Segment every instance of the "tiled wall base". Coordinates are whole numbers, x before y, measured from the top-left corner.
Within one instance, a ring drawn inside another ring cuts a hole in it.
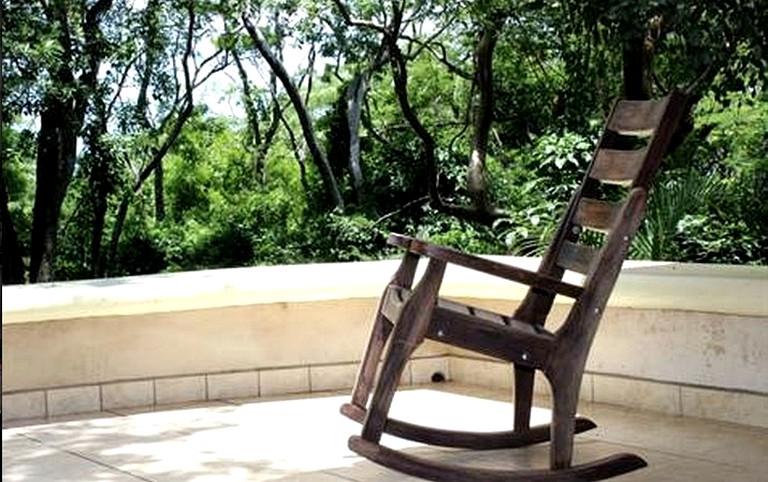
[[[587,372],[582,381],[580,400],[592,402],[605,403],[681,416],[706,418],[741,424],[768,428],[768,394],[763,394],[704,387],[700,387]],[[513,370],[510,364],[488,359],[478,359],[462,357],[450,357],[450,371],[453,381],[461,384],[506,389],[510,389],[510,401],[513,387]],[[539,395],[548,396],[550,388],[548,382],[541,373],[536,373],[535,392]]]
[[[358,367],[357,363],[292,367],[139,380],[93,385],[25,391],[2,395],[2,421],[38,418],[51,418],[82,413],[157,406],[211,400],[219,400],[339,390],[347,390],[353,386]],[[416,358],[408,364],[401,383],[405,385],[428,383],[435,373],[440,373],[445,381],[450,379],[448,357]]]
[[[38,418],[52,418],[73,414],[213,400],[220,400],[351,389],[359,364],[347,363],[220,373],[121,382],[96,385],[26,391],[2,395],[2,421]],[[605,403],[690,417],[699,417],[768,428],[768,395],[682,385],[586,372],[582,383],[581,400]],[[409,363],[401,381],[402,385],[431,383],[434,377],[463,384],[513,390],[513,370],[511,365],[489,359],[479,359],[455,356],[417,358]],[[536,391],[538,395],[549,395],[549,383],[537,372]]]

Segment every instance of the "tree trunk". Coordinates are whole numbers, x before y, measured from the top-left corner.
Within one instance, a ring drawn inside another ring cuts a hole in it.
[[[118,210],[110,241],[110,247],[107,265],[111,266],[116,259],[119,242],[127,215],[128,209],[132,200],[141,189],[148,178],[155,173],[172,146],[178,138],[184,125],[193,112],[193,106],[190,92],[189,92],[187,103],[178,116],[171,131],[164,141],[162,145],[153,155],[153,159],[144,167],[135,181],[133,187],[124,195]]]
[[[349,133],[349,169],[356,198],[358,203],[361,203],[363,199],[363,176],[361,164],[360,143],[360,133],[359,133],[363,101],[368,89],[368,80],[370,72],[366,71],[356,76],[347,88],[346,94],[347,110],[347,125]]]
[[[110,240],[109,252],[105,266],[105,274],[108,274],[108,270],[115,262],[120,239],[130,205],[136,194],[140,191],[147,179],[155,173],[165,157],[177,140],[185,124],[192,114],[194,107],[193,91],[195,87],[192,80],[192,76],[189,69],[193,52],[193,33],[196,23],[195,2],[191,1],[187,3],[188,23],[186,35],[185,49],[182,60],[184,83],[184,94],[177,97],[180,109],[168,134],[163,141],[162,145],[152,153],[152,159],[140,171],[131,189],[125,192],[119,206]],[[144,117],[145,125],[149,125],[148,120]],[[201,62],[202,65],[213,56]],[[141,113],[146,115],[146,110]],[[166,120],[171,118],[166,116]],[[166,124],[161,122],[161,126]]]
[[[75,119],[72,106],[58,99],[48,98],[45,103],[41,118],[40,130],[38,135],[36,173],[36,188],[33,215],[32,237],[30,257],[30,282],[46,282],[52,280],[54,273],[55,251],[62,205],[73,173],[76,154],[76,139],[80,123]]]
[[[250,81],[241,60],[236,48],[231,51],[241,79],[243,91],[243,100],[251,135],[254,176],[259,185],[263,185],[266,181],[266,157],[274,137],[280,124],[280,106],[277,99],[276,90],[276,78],[273,72],[270,76],[270,90],[271,94],[270,105],[270,119],[266,132],[262,136],[260,121],[260,113],[255,100]]]
[[[241,81],[243,94],[242,95],[248,123],[250,131],[251,142],[253,147],[253,160],[254,176],[259,184],[263,184],[264,174],[264,167],[263,158],[257,154],[261,143],[261,134],[258,111],[249,79],[236,48],[231,49],[233,56]]]
[[[422,142],[424,149],[425,164],[427,176],[428,190],[431,205],[439,210],[443,205],[437,188],[438,174],[435,152],[436,143],[433,136],[423,125],[410,103],[407,84],[408,79],[406,62],[398,45],[396,39],[389,34],[386,38],[396,95],[403,115],[408,123]]]
[[[158,162],[154,172],[154,186],[155,208],[155,218],[157,222],[162,222],[165,217],[164,183],[164,176],[163,161]]]
[[[2,264],[0,267],[2,270],[2,284],[24,284],[24,266],[21,251],[13,222],[8,209],[8,204],[9,200],[4,178],[3,176],[2,181],[2,227],[0,231],[0,244],[2,247]],[[2,135],[2,128],[0,128],[0,138]],[[0,126],[3,120],[0,119]]]
[[[104,267],[103,242],[109,198],[114,193],[115,183],[110,167],[115,166],[118,162],[113,153],[109,144],[104,141],[108,133],[108,123],[109,115],[104,97],[95,97],[92,107],[94,119],[89,129],[87,129],[84,141],[88,147],[88,154],[81,168],[87,170],[88,178],[88,200],[90,204],[90,222],[91,226],[88,259],[90,275],[95,278],[102,276]]]
[[[108,198],[112,191],[112,181],[109,177],[109,163],[116,162],[106,147],[101,146],[99,138],[95,139],[93,166],[90,177],[90,192],[92,208],[92,219],[90,249],[90,270],[93,277],[103,276],[104,260],[102,249],[104,232],[106,221],[106,215],[108,207]],[[106,129],[106,124],[102,124],[101,128]]]
[[[647,47],[644,35],[638,35],[627,40],[622,50],[623,72],[623,94],[624,98],[634,100],[648,100],[651,96],[651,80],[650,62],[651,52],[645,47]]]
[[[107,194],[101,191],[97,191],[94,200],[93,224],[91,234],[90,268],[92,277],[99,277],[103,276],[104,262],[102,251],[102,247],[107,209]]]
[[[494,48],[496,44],[498,31],[503,20],[494,19],[485,26],[475,50],[475,77],[479,93],[473,118],[474,130],[467,180],[467,187],[473,208],[479,212],[491,213],[494,209],[489,199],[486,166],[487,145],[493,118],[494,99],[493,72],[492,68]]]
[[[407,83],[408,79],[407,62],[398,44],[399,34],[403,19],[403,8],[396,2],[392,2],[392,15],[388,26],[384,27],[365,20],[355,20],[341,1],[335,0],[334,3],[340,11],[347,24],[374,30],[381,34],[388,54],[394,84],[394,88],[399,105],[405,119],[423,144],[427,187],[430,205],[435,209],[456,216],[490,225],[495,220],[506,215],[502,212],[492,209],[479,210],[474,207],[454,205],[443,202],[438,189],[438,169],[435,151],[436,143],[435,139],[423,124],[410,102]],[[485,147],[492,118],[492,97],[484,106],[485,110],[480,112],[479,119],[481,123],[476,136],[476,145],[482,148],[481,156],[476,157],[478,166],[484,166]],[[495,43],[495,34],[504,18],[492,18],[495,26],[492,30],[494,36],[488,38]],[[485,73],[481,80],[488,82],[492,81],[490,71]],[[494,43],[490,43],[488,51],[492,54]]]
[[[82,26],[85,48],[84,52],[73,53],[75,49],[70,34],[71,28],[67,2],[52,2],[48,11],[50,24],[58,24],[58,42],[64,53],[65,59],[50,71],[56,90],[47,93],[43,100],[37,144],[36,185],[30,256],[29,282],[43,282],[52,280],[54,275],[56,245],[62,205],[73,174],[76,155],[76,142],[82,126],[88,100],[96,84],[99,67],[108,50],[101,37],[99,26],[100,19],[112,6],[112,0],[98,0],[85,10]],[[75,78],[72,67],[81,63],[84,67],[79,77]],[[65,58],[78,54],[79,58]]]
[[[134,196],[132,191],[130,191],[124,195],[119,206],[115,219],[115,223],[111,233],[109,251],[103,271],[103,276],[110,276],[110,269],[113,268],[117,258],[117,252],[119,245],[119,241],[121,237],[130,204]]]
[[[335,178],[333,174],[329,163],[317,140],[312,123],[303,100],[282,63],[272,52],[261,32],[243,15],[242,20],[258,51],[267,62],[272,70],[281,82],[297,113],[304,137],[311,155],[317,167],[329,197],[337,210],[344,211],[344,203]]]

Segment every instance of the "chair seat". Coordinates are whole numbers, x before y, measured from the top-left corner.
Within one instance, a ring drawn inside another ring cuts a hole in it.
[[[533,324],[492,311],[440,297],[437,301],[433,314],[433,321],[430,325],[426,334],[427,338],[437,341],[479,352],[489,356],[535,368],[543,368],[556,336],[540,325]],[[411,290],[400,286],[390,285],[385,293],[382,312],[387,319],[393,322],[398,319],[403,306],[411,295]]]

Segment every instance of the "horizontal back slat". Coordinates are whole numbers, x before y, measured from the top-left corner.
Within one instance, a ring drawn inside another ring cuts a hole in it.
[[[616,132],[624,134],[637,135],[649,135],[659,124],[660,120],[664,113],[667,102],[667,98],[662,99],[645,101],[635,101],[623,100],[618,102],[612,116],[607,125],[607,128]]]
[[[630,184],[634,179],[640,170],[645,159],[647,148],[632,150],[598,149],[593,165],[590,171],[590,177],[607,183],[622,184]]]
[[[557,264],[563,268],[584,274],[588,272],[593,261],[598,254],[598,250],[589,246],[575,243],[566,240],[561,248],[557,261]]]
[[[619,204],[588,198],[581,198],[575,215],[574,222],[579,225],[588,228],[599,231],[608,232],[622,204]]]

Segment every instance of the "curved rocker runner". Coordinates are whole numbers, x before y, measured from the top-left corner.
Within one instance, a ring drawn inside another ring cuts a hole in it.
[[[549,441],[551,432],[550,425],[535,426],[525,431],[473,432],[447,430],[413,424],[395,419],[389,418],[385,427],[384,432],[391,435],[417,442],[438,446],[484,450],[516,448]],[[360,423],[364,423],[366,414],[365,410],[351,404],[344,404],[341,409],[342,414]],[[596,424],[587,418],[576,417],[575,433],[579,433],[596,428]]]

